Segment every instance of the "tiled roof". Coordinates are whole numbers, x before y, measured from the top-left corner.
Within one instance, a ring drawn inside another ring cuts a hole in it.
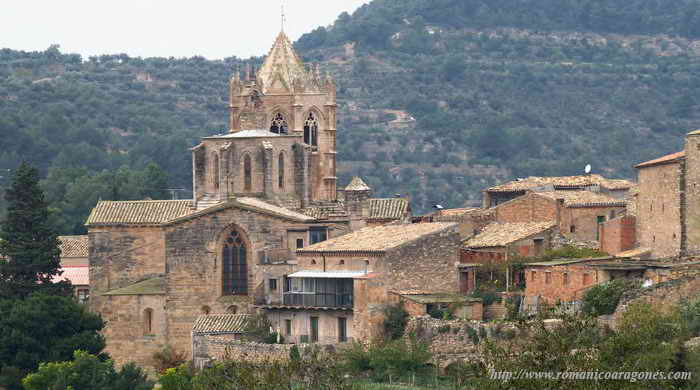
[[[236,198],[232,203],[254,208],[254,209],[274,214],[275,215],[302,221],[311,221],[313,218],[298,212],[268,203],[256,198]]]
[[[63,272],[62,275],[53,277],[51,281],[55,283],[61,281],[66,280],[70,281],[72,285],[89,285],[89,266],[66,266],[61,268]]]
[[[590,175],[569,176],[561,177],[538,177],[534,176],[509,182],[486,189],[490,192],[504,192],[523,191],[543,186],[553,186],[554,189],[561,188],[569,188],[586,187],[594,185],[598,185],[604,188],[614,190],[621,190],[630,188],[634,184],[628,180],[614,179],[607,179],[595,173]]]
[[[501,247],[526,238],[533,235],[543,232],[555,226],[555,222],[551,221],[545,222],[517,223],[491,223],[480,233],[466,242],[464,246],[470,248],[497,247]]]
[[[386,198],[388,199],[374,198],[376,199],[370,199],[369,209],[370,207],[369,219],[401,219],[405,217],[409,207],[409,203],[408,199],[400,198]]]
[[[438,222],[452,222],[450,221],[461,222],[465,217],[472,216],[485,216],[493,213],[493,209],[473,208],[458,208],[456,209],[444,209],[436,212],[432,214],[433,221]]]
[[[664,164],[674,163],[679,161],[685,157],[685,152],[681,151],[676,153],[670,154],[648,161],[637,164],[634,168],[642,168],[647,167]]]
[[[192,204],[191,200],[159,200],[157,201],[100,201],[92,211],[86,223],[87,226],[94,225],[157,225],[194,212],[191,208]]]
[[[359,177],[355,176],[348,185],[347,187],[346,185],[345,191],[369,191],[371,190],[369,186]]]
[[[402,297],[421,304],[442,303],[455,303],[478,302],[482,300],[479,298],[473,298],[462,295],[457,294],[443,293],[428,293],[426,294],[400,294]]]
[[[165,294],[165,280],[161,277],[154,278],[135,283],[125,287],[112,290],[102,294],[102,295],[113,296],[138,295],[161,295]]]
[[[700,135],[700,130],[697,130],[687,133],[687,135]]]
[[[75,258],[88,257],[88,235],[81,235],[79,236],[59,236],[60,243],[61,257],[64,258]]]
[[[317,220],[336,219],[343,219],[348,217],[348,215],[343,202],[337,202],[337,203],[330,205],[315,206],[307,207],[301,210],[302,213]]]
[[[603,194],[585,190],[570,190],[568,191],[554,191],[536,192],[537,195],[545,196],[545,197],[556,200],[563,199],[565,207],[624,207],[626,204],[625,200],[621,199],[616,199],[610,196]]]
[[[249,315],[241,314],[222,314],[218,315],[200,315],[195,321],[192,332],[196,333],[213,334],[240,333],[244,332],[247,320],[249,319]]]
[[[401,246],[414,240],[422,237],[444,231],[458,225],[454,223],[422,223],[420,224],[386,225],[374,227],[367,227],[349,234],[334,238],[297,250],[299,254],[307,253],[330,252],[381,252]]]

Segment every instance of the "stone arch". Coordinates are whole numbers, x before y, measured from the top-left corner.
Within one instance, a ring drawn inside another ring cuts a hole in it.
[[[229,226],[221,231],[219,240],[218,251],[221,257],[220,278],[220,290],[222,296],[233,295],[248,295],[249,291],[249,277],[252,273],[251,268],[253,263],[252,248],[250,241],[245,232],[240,226],[234,224]]]
[[[285,190],[287,187],[287,181],[289,176],[290,176],[287,172],[287,168],[289,165],[289,159],[284,151],[280,151],[278,155],[277,162],[277,185],[279,190]]]
[[[212,181],[213,187],[215,191],[218,191],[220,187],[220,162],[218,153],[214,152],[212,155]]]
[[[312,108],[306,112],[302,118],[303,119],[304,141],[307,145],[318,146],[319,140],[319,136],[322,126],[323,117],[320,111],[316,109]]]
[[[286,111],[276,107],[271,112],[269,116],[270,128],[270,132],[277,134],[289,134],[290,125],[291,117]]]
[[[253,160],[250,153],[246,152],[243,156],[241,164],[242,171],[243,185],[243,192],[253,192]]]
[[[153,309],[149,308],[147,308],[143,310],[143,334],[146,335],[153,335],[154,333],[154,321]]]

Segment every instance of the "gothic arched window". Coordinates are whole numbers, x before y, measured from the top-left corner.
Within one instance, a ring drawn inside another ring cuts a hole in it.
[[[284,154],[280,153],[279,157],[278,166],[278,185],[279,189],[284,189],[285,185],[285,163]]]
[[[248,275],[246,255],[246,246],[238,232],[233,231],[227,238],[224,244],[222,257],[223,271],[223,295],[243,294],[247,294],[248,286]]]
[[[272,133],[281,134],[287,134],[288,132],[288,126],[287,122],[284,117],[281,113],[277,113],[274,118],[271,125],[270,130]]]
[[[249,192],[253,191],[252,190],[252,167],[251,160],[250,156],[246,154],[244,158],[244,191]]]
[[[214,154],[213,161],[213,176],[212,178],[215,190],[218,190],[220,185],[219,174],[220,176],[219,167],[219,156],[216,154]]]
[[[316,146],[318,145],[318,122],[313,112],[310,112],[305,122],[304,127],[304,142],[309,145]]]

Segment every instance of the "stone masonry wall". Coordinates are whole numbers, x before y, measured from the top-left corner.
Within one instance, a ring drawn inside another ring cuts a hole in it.
[[[680,173],[681,165],[676,163],[655,166],[639,169],[639,192],[637,206],[637,239],[640,247],[652,249],[652,258],[673,257],[680,255],[681,243],[681,224]]]
[[[605,223],[601,224],[600,246],[600,250],[609,254],[614,255],[634,248],[636,240],[636,218],[632,216],[623,216],[611,220]]]
[[[495,208],[496,212],[496,221],[503,223],[557,221],[557,202],[551,199],[545,198],[534,193],[531,193],[505,203],[500,204]]]

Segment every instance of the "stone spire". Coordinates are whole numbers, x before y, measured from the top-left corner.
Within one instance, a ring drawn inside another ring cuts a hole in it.
[[[308,77],[302,61],[295,51],[291,42],[284,32],[280,32],[264,63],[258,72],[258,76],[267,90],[278,77],[290,89],[296,79],[304,79]]]
[[[355,176],[348,185],[345,189],[346,192],[351,191],[369,191],[371,190],[369,186],[359,177]]]

